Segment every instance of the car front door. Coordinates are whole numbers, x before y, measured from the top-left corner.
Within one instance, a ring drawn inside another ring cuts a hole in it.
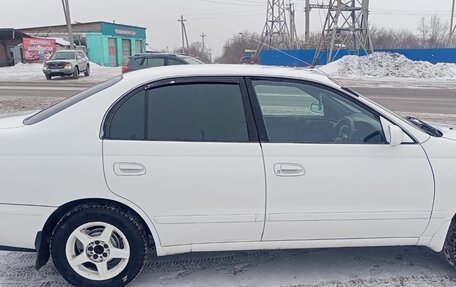
[[[267,181],[267,213],[263,241],[286,240],[369,239],[402,238],[417,239],[424,231],[430,219],[434,190],[432,171],[422,147],[407,136],[403,144],[396,146],[388,145],[383,128],[388,121],[349,96],[325,86],[300,81],[269,79],[252,79],[249,83],[258,124],[261,131]]]
[[[238,78],[188,78],[167,80],[138,89],[122,99],[109,114],[105,125],[103,145],[104,163],[107,183],[112,192],[131,201],[147,213],[155,225],[162,246],[244,241],[260,241],[264,226],[265,206],[265,178],[262,154],[244,82]]]
[[[77,60],[80,72],[86,71],[87,67],[87,60],[84,55],[84,54],[78,51],[77,54]]]

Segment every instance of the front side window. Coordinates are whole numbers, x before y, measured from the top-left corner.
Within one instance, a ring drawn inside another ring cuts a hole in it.
[[[267,80],[254,80],[252,83],[259,102],[270,143],[309,143],[332,144],[387,144],[379,117],[359,104],[329,89],[319,86],[305,83]]]
[[[249,138],[240,85],[234,84],[200,83],[202,84],[179,84],[154,88],[146,91],[141,91],[126,100],[117,110],[112,118],[108,135],[108,139],[126,140],[173,141],[196,142],[248,142]]]

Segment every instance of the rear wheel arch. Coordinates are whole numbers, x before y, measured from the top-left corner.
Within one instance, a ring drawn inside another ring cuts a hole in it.
[[[54,230],[61,219],[70,211],[79,206],[97,204],[95,205],[110,206],[115,207],[125,212],[128,212],[135,216],[142,225],[148,235],[150,248],[155,247],[155,242],[159,242],[158,239],[151,229],[151,225],[147,223],[143,217],[134,209],[122,203],[116,201],[105,199],[84,199],[82,200],[76,200],[65,204],[61,206],[50,215],[43,227],[42,231],[38,234],[35,242],[35,246],[37,251],[36,265],[36,269],[39,269],[47,263],[50,257],[50,243]]]

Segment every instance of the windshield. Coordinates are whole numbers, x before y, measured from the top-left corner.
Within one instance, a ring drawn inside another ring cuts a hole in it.
[[[67,51],[69,52],[55,52],[50,58],[50,60],[72,60],[76,58],[76,53],[71,51]]]
[[[204,64],[203,62],[195,58],[191,57],[183,57],[182,59],[188,63],[189,64]]]

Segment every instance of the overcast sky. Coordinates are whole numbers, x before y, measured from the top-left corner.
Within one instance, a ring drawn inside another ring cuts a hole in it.
[[[125,1],[117,0],[70,0],[72,21],[86,22],[99,20],[146,27],[148,32],[148,44],[155,49],[167,49],[172,50],[181,46],[180,24],[176,21],[182,13],[186,19],[189,41],[201,41],[200,35],[204,32],[206,36],[207,47],[212,48],[215,56],[219,55],[226,39],[242,31],[261,32],[265,21],[267,0],[129,0]],[[441,16],[444,21],[449,22],[452,0],[371,0],[371,25],[405,28],[415,31],[419,20],[423,16],[430,17],[434,14]],[[64,18],[60,0],[21,0],[15,1],[9,0],[2,4],[2,10],[0,18],[0,28],[17,28],[63,24]],[[304,0],[291,0],[296,3],[297,19],[297,30],[300,35],[304,33]],[[320,31],[324,19],[324,10],[313,10],[311,14],[311,31]],[[311,3],[321,3],[329,0],[311,0]]]

